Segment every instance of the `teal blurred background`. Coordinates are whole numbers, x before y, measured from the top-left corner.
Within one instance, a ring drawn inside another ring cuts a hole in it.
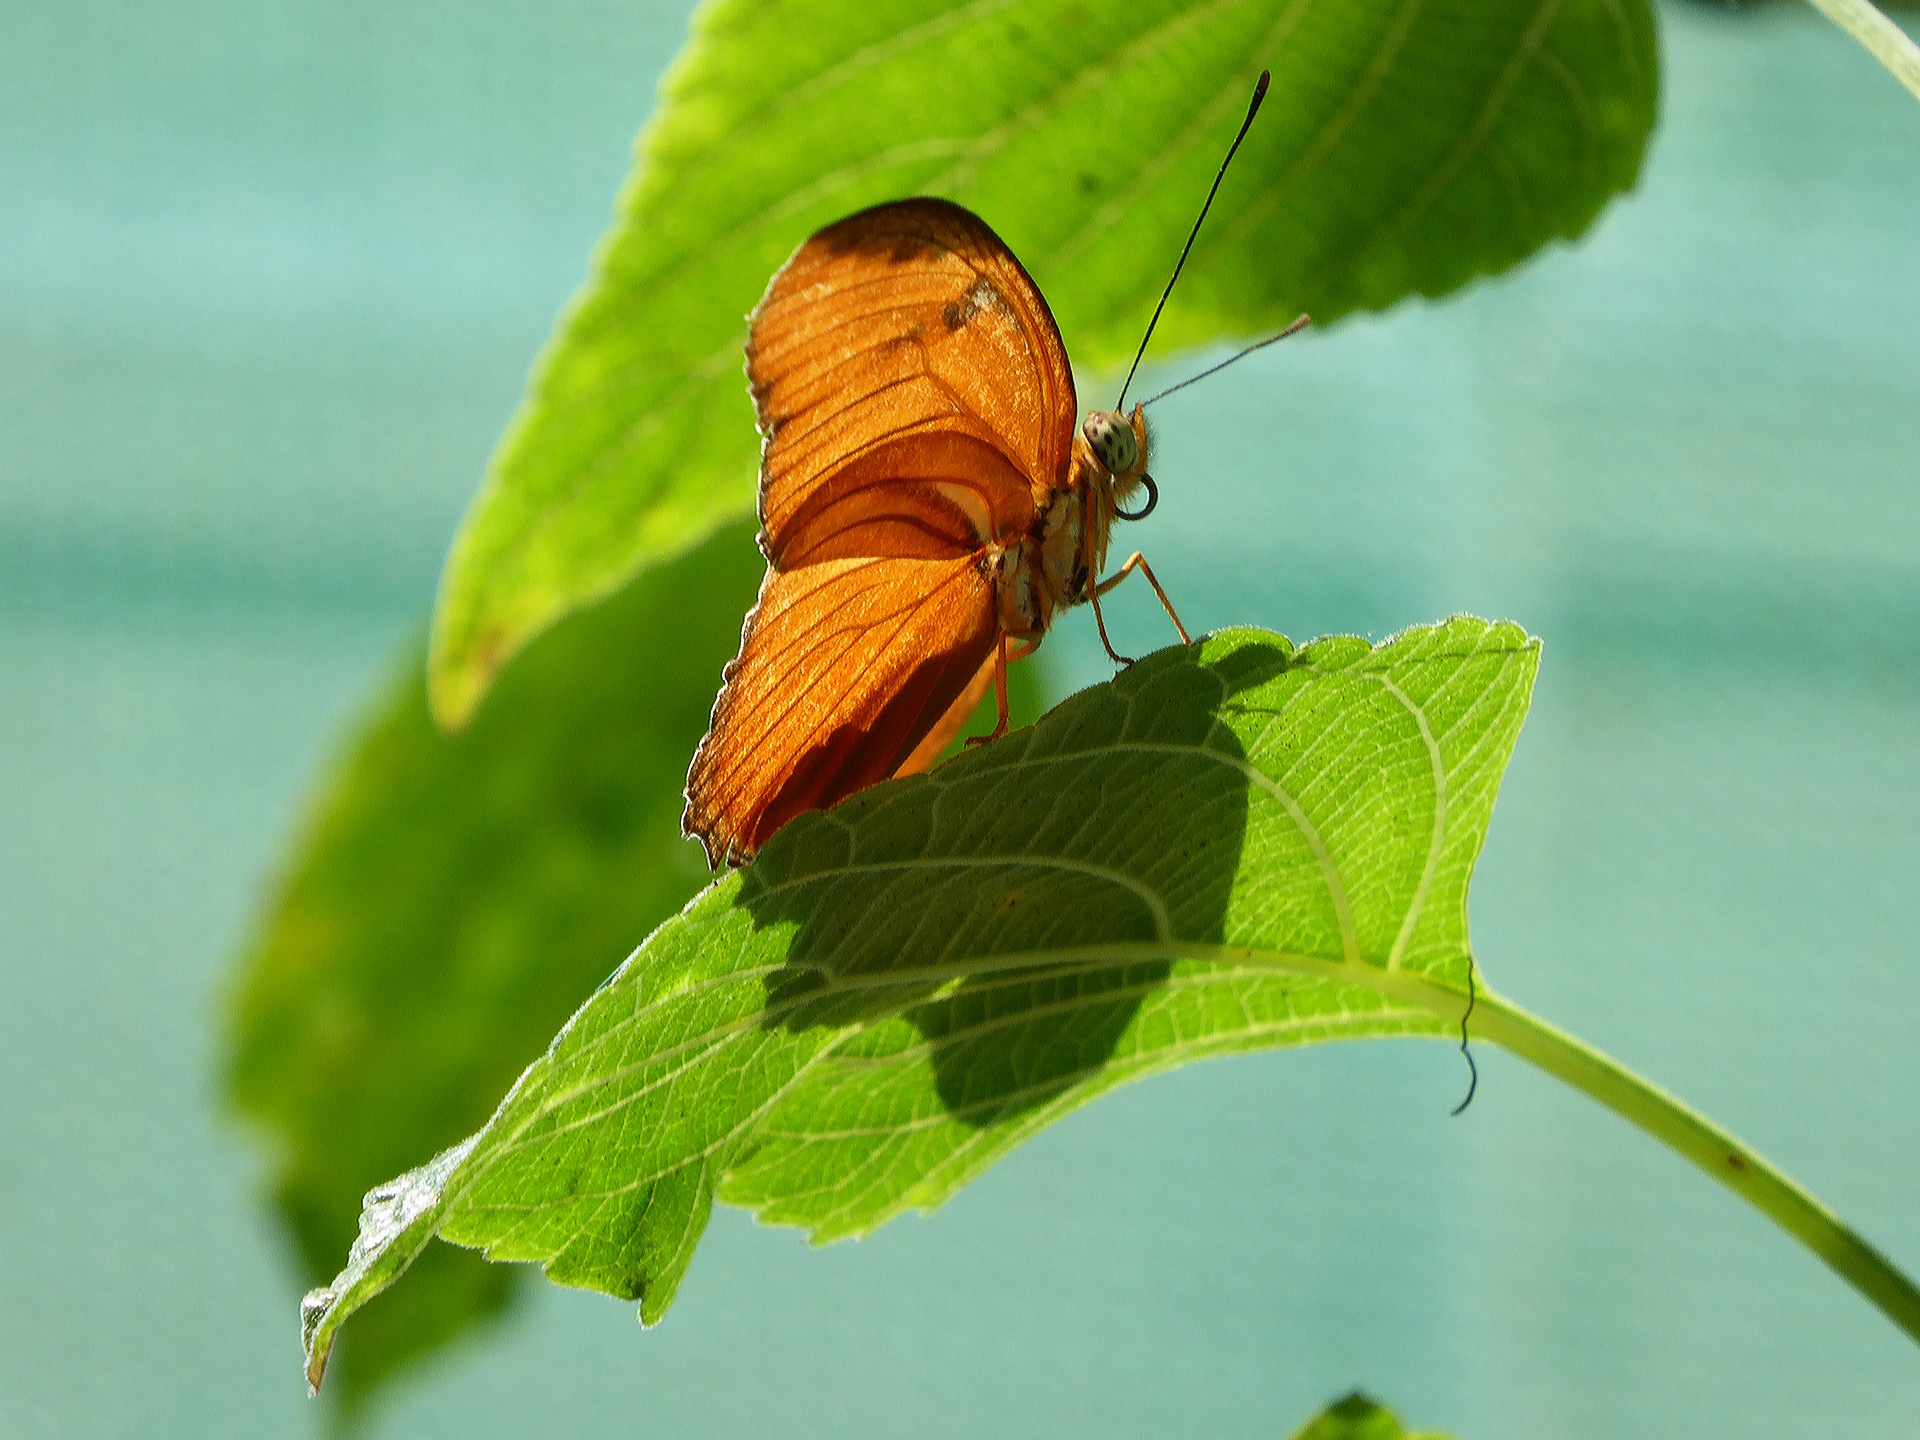
[[[212,0],[177,5],[1,3],[0,43],[0,1436],[313,1435],[324,1417],[300,1383],[293,1260],[258,1197],[262,1165],[219,1105],[222,1007],[235,951],[337,738],[429,606],[440,556],[553,317],[579,280],[688,12],[680,3]],[[1641,185],[1584,241],[1455,298],[1293,340],[1160,407],[1160,512],[1136,535],[1190,623],[1373,634],[1461,610],[1518,619],[1546,639],[1545,666],[1474,890],[1475,948],[1495,984],[1702,1107],[1796,1174],[1912,1273],[1920,1263],[1920,298],[1920,105],[1804,6],[1737,12],[1667,8],[1665,114]],[[1106,1099],[1027,1146],[941,1212],[823,1252],[721,1210],[667,1323],[644,1335],[621,1303],[542,1287],[502,1324],[402,1382],[375,1427],[388,1436],[1050,1433],[1275,1436],[1356,1383],[1460,1440],[1909,1433],[1920,1425],[1920,1354],[1820,1265],[1702,1177],[1578,1095],[1485,1048],[1474,1108],[1450,1122],[1465,1071],[1447,1047],[1403,1041],[1211,1063]],[[1105,677],[1089,616],[1075,615],[1047,645],[1056,689]],[[1110,613],[1136,646],[1172,638],[1143,588]]]

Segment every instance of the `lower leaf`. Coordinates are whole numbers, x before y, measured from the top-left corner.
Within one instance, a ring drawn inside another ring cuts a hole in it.
[[[478,1135],[373,1196],[346,1270],[306,1304],[309,1381],[318,1385],[337,1327],[438,1234],[498,1259],[540,1261],[551,1279],[638,1300],[649,1324],[669,1306],[717,1197],[824,1239],[865,1232],[906,1209],[930,1209],[1028,1135],[1115,1085],[1211,1055],[1381,1035],[1457,1035],[1476,988],[1476,1030],[1560,1074],[1727,1178],[1732,1153],[1747,1196],[1801,1237],[1842,1229],[1804,1193],[1675,1101],[1485,990],[1467,944],[1467,885],[1529,697],[1540,647],[1515,626],[1462,618],[1406,632],[1380,647],[1334,638],[1298,649],[1270,632],[1235,630],[1161,652],[1056,708],[1031,729],[790,824],[748,869],[718,881],[658,930],[573,1018]]]

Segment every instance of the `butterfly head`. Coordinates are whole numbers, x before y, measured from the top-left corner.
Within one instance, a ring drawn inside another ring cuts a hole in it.
[[[1089,413],[1082,426],[1082,432],[1095,456],[1109,473],[1117,477],[1132,471],[1138,466],[1140,449],[1135,435],[1126,418],[1117,412],[1095,410]]]
[[[1092,411],[1083,422],[1082,435],[1098,462],[1109,474],[1117,517],[1130,520],[1145,518],[1157,501],[1157,487],[1147,473],[1148,437],[1143,409],[1137,405],[1129,416],[1116,411]],[[1147,491],[1147,499],[1143,507],[1131,512],[1125,507],[1135,492],[1144,486]]]

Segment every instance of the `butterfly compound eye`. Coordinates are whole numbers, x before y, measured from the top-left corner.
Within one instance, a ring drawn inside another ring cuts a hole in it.
[[[1083,434],[1098,460],[1113,475],[1124,475],[1138,464],[1138,447],[1132,430],[1123,417],[1113,412],[1095,411],[1089,414],[1083,425]]]

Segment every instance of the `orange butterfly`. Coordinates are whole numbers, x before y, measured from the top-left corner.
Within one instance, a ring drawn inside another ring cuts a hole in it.
[[[1057,610],[1089,600],[1112,658],[1098,598],[1137,568],[1146,575],[1184,641],[1190,638],[1139,552],[1101,581],[1113,521],[1144,518],[1156,501],[1143,408],[1091,412],[1076,432],[1076,396],[1065,348],[1044,297],[1011,251],[980,217],[949,201],[924,198],[877,205],[816,232],[775,275],[750,320],[746,368],[763,442],[759,496],[760,546],[770,565],[688,775],[684,831],[703,840],[711,864],[745,862],[786,822],[887,778],[927,769],[965,722],[991,683],[1000,701],[996,737],[1007,729],[1006,666],[1036,649]],[[1243,139],[1268,85],[1263,73],[1239,136]]]

